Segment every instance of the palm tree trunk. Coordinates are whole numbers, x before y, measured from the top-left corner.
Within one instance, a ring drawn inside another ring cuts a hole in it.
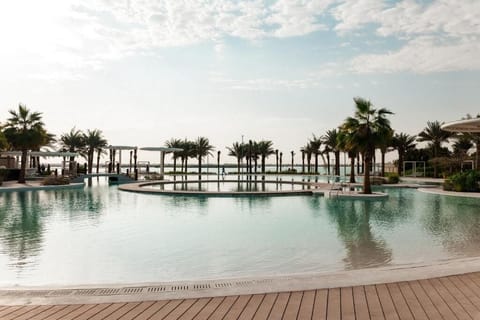
[[[97,159],[96,168],[96,172],[99,173],[100,158],[101,154],[101,149],[98,149],[97,152]]]
[[[306,172],[305,171],[305,154],[302,150],[302,173]]]
[[[340,175],[340,151],[335,151],[335,175],[338,176]]]
[[[173,169],[175,175],[176,169],[176,165],[177,159],[175,155],[173,157]]]
[[[381,151],[381,176],[384,177],[385,175],[385,153],[382,149]]]
[[[254,168],[255,173],[257,173],[257,168],[258,160],[256,156],[254,159],[255,170]]]
[[[370,173],[371,157],[367,152],[364,156],[365,169],[364,174],[363,188],[363,192],[366,194],[370,194],[372,193],[371,188]]]
[[[318,153],[315,153],[315,174],[318,174]]]
[[[202,164],[202,157],[200,156],[198,156],[198,170],[199,180],[201,180],[201,176]]]
[[[21,166],[20,170],[18,183],[25,183],[26,167],[27,155],[27,151],[26,149],[22,149],[21,160]]]
[[[330,175],[330,157],[328,151],[326,155],[327,159],[327,174]]]
[[[351,164],[350,181],[350,183],[355,183],[355,156],[353,153],[350,158]]]
[[[266,159],[265,155],[262,155],[261,162],[262,170],[262,174],[265,174],[265,163]]]
[[[240,172],[240,168],[241,158],[239,157],[237,157],[237,173],[239,176]]]

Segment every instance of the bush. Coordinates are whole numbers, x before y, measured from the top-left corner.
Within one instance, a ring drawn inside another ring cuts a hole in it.
[[[66,185],[70,184],[70,180],[68,177],[56,176],[49,176],[43,180],[41,184],[44,185]]]
[[[398,184],[400,180],[398,173],[387,173],[386,177],[388,185],[389,184]]]
[[[458,173],[453,175],[446,179],[442,189],[449,191],[464,192],[480,192],[480,172],[472,170]]]

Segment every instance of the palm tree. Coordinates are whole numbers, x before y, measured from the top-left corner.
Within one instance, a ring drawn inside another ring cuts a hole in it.
[[[356,107],[356,109],[354,117],[348,117],[342,126],[342,129],[349,133],[347,143],[362,153],[366,168],[364,175],[363,188],[363,192],[366,194],[371,194],[370,168],[375,148],[380,144],[381,139],[381,135],[389,129],[391,130],[389,121],[386,116],[393,113],[384,108],[378,109],[373,108],[371,102],[357,96],[354,100]]]
[[[96,173],[99,173],[100,161],[101,156],[102,154],[106,154],[106,151],[104,149],[105,146],[101,146],[101,147],[96,148],[97,153],[96,166]],[[132,156],[132,154],[129,155]],[[131,150],[130,152],[132,152]],[[131,158],[130,159],[131,161]]]
[[[453,133],[442,130],[441,127],[443,123],[441,123],[438,121],[432,121],[434,122],[427,121],[427,127],[423,131],[419,133],[417,141],[422,142],[430,142],[431,144],[433,158],[436,158],[441,148],[442,143],[448,142],[449,138],[453,137],[454,135]],[[433,164],[434,172],[434,177],[437,177],[437,164],[434,160]]]
[[[179,152],[182,164],[182,168],[183,168],[185,173],[187,173],[188,169],[188,158],[192,158],[196,157],[195,146],[195,142],[190,141],[186,139],[184,139],[180,145],[180,148],[184,149],[182,150],[184,151]]]
[[[392,141],[393,147],[397,150],[399,158],[398,161],[398,165],[397,170],[399,175],[402,175],[403,169],[403,164],[405,157],[406,153],[411,150],[415,149],[416,143],[415,145],[416,137],[417,136],[412,136],[405,133],[394,134]]]
[[[59,143],[62,148],[71,152],[75,152],[83,150],[85,146],[85,137],[82,131],[78,130],[74,127],[67,133],[65,133],[60,136]],[[74,161],[74,157],[71,155],[69,163],[69,171],[73,170]]]
[[[468,155],[468,151],[475,145],[473,144],[470,136],[465,134],[461,134],[456,137],[457,141],[456,140],[453,144],[454,155],[457,156],[460,166],[462,166],[463,162]]]
[[[207,156],[212,155],[212,150],[213,152],[214,148],[209,142],[209,139],[204,137],[198,137],[193,146],[193,151],[198,160],[198,171],[199,177],[201,180],[202,159]]]
[[[273,142],[269,140],[263,140],[257,143],[258,154],[260,155],[261,159],[261,170],[264,175],[265,172],[265,166],[266,158],[267,158],[271,155],[275,154],[275,150],[273,148]]]
[[[96,150],[105,148],[108,144],[107,140],[103,136],[102,130],[97,129],[92,130],[88,130],[84,135],[85,145],[85,150],[87,161],[88,173],[92,173],[94,153]]]
[[[245,144],[237,142],[234,142],[231,147],[226,147],[229,152],[228,155],[231,156],[236,157],[237,161],[237,173],[240,174],[240,167],[242,159],[245,157],[246,153],[246,148]]]
[[[331,129],[333,130],[328,130],[322,138],[322,142],[325,147],[323,152],[326,153],[327,159],[328,173],[330,176],[330,158],[329,153],[333,151],[335,158],[335,170],[334,174],[338,176],[339,174],[340,176],[340,150],[338,149],[337,142],[338,131],[335,129]]]
[[[310,142],[308,142],[305,146],[301,148],[301,150],[305,155],[306,153],[307,161],[307,172],[310,173],[311,171],[311,157],[314,152]]]
[[[32,112],[24,105],[20,104],[17,110],[9,110],[10,116],[5,126],[4,134],[12,148],[16,149],[21,151],[21,166],[18,183],[25,183],[26,166],[28,150],[39,148],[40,146],[48,144],[51,136],[45,129],[42,120],[42,113],[38,112]]]
[[[311,150],[315,157],[315,174],[318,174],[318,156],[320,153],[320,148],[322,143],[322,139],[313,135],[313,137],[309,142]]]
[[[167,141],[166,142],[166,146],[169,148],[182,148],[182,141],[181,139],[177,139],[173,138]],[[176,171],[176,163],[178,158],[181,157],[181,152],[175,151],[173,153],[172,151],[173,164],[173,168],[174,174]]]

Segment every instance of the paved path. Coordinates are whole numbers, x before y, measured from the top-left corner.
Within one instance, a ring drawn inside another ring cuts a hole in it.
[[[18,320],[75,319],[79,320],[92,319],[213,319],[383,319],[427,319],[431,320],[442,319],[480,319],[480,272],[468,274],[405,282],[304,291],[206,298],[103,304],[54,305],[0,306],[0,319],[4,320],[13,319]]]

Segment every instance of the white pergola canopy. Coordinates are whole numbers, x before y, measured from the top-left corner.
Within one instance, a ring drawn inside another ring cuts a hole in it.
[[[446,131],[453,132],[480,132],[480,118],[475,118],[473,119],[461,120],[448,123],[444,124],[441,128]]]
[[[140,148],[140,150],[149,151],[155,151],[160,152],[160,175],[163,180],[164,172],[164,166],[165,154],[171,152],[179,152],[184,150],[180,148],[159,147],[142,147],[144,148]]]

